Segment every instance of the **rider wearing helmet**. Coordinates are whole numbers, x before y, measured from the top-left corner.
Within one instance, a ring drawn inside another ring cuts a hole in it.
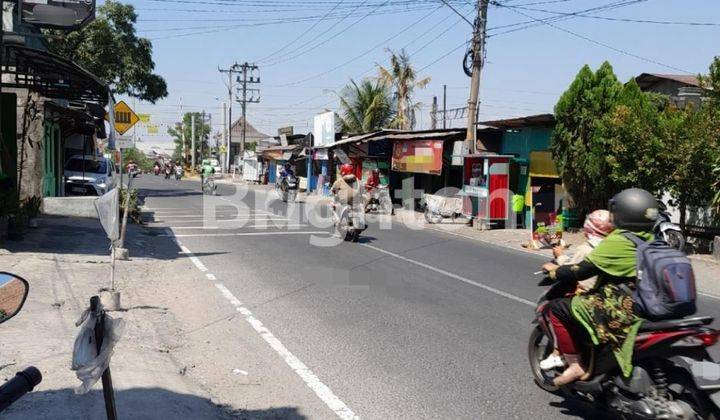
[[[631,232],[649,242],[653,237],[652,230],[658,218],[658,202],[653,195],[643,189],[629,188],[615,195],[609,202],[611,221],[616,228],[590,252],[581,263],[558,266],[549,262],[543,266],[550,278],[570,285],[597,275],[597,282],[588,293],[562,299],[555,303],[551,309],[550,319],[559,349],[564,355],[568,368],[553,381],[556,386],[566,385],[587,375],[579,346],[573,338],[589,337],[594,345],[606,344],[610,346],[625,378],[632,372],[632,354],[635,337],[642,321],[634,311],[635,307],[632,294],[637,278],[635,244],[622,233]]]
[[[553,247],[553,253],[556,265],[573,265],[580,264],[593,250],[602,240],[614,230],[614,226],[610,220],[610,213],[606,210],[595,210],[587,216],[583,226],[583,231],[587,241],[576,247],[574,253],[571,257],[563,253],[563,248],[559,246]],[[540,367],[543,371],[563,367],[564,362],[557,347],[548,357],[540,362]],[[578,281],[576,285],[569,285],[567,291],[571,291],[575,286],[575,293],[578,294],[586,293],[593,289],[597,280],[597,276],[593,276],[585,280]],[[562,298],[551,300],[549,307],[550,309],[556,304],[562,302]]]
[[[340,171],[340,176],[333,184],[331,188],[332,193],[337,195],[341,204],[352,205],[357,194],[355,187],[357,180],[354,173],[355,171],[354,166],[350,163],[341,164]]]

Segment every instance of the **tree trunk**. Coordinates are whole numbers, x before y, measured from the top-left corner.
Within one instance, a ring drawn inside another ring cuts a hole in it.
[[[680,221],[680,226],[681,230],[685,230],[686,219],[687,205],[684,200],[679,201]]]

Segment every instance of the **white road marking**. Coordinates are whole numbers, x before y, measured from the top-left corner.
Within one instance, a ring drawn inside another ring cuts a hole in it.
[[[697,292],[697,294],[707,297],[712,298],[718,300],[720,300],[720,296],[715,295],[702,292]]]
[[[359,244],[365,247],[372,249],[376,251],[427,269],[477,287],[498,295],[526,305],[534,307],[537,304],[528,300],[503,291],[495,288],[466,278],[450,272],[395,253],[367,244]]]
[[[256,318],[254,316],[250,310],[243,306],[241,302],[221,283],[214,283],[221,293],[236,309],[240,313],[244,316],[246,321],[305,383],[339,418],[350,420],[359,418],[343,401],[338,398],[330,388],[326,385],[299,359],[288,350],[277,337]],[[196,260],[200,263],[201,271],[207,271],[204,265],[174,236],[173,241],[180,247],[185,254]],[[209,278],[212,274],[206,274]],[[168,233],[172,233],[168,228]]]
[[[269,223],[246,225],[242,225],[237,228],[252,228],[256,229],[271,228],[278,228],[301,227],[306,227],[310,225],[306,224],[281,224],[277,225],[273,222],[274,223]],[[173,229],[188,229],[211,230],[229,230],[234,228],[211,226],[206,227],[202,226],[169,226]]]
[[[217,279],[214,274],[209,273],[207,274],[206,275],[206,276],[209,280],[216,281]]]
[[[164,220],[167,219],[180,219],[193,218],[202,220],[207,219],[212,220],[211,215],[196,214],[194,215],[163,215],[158,217]],[[257,215],[245,214],[241,214],[240,217],[225,219],[219,219],[222,220],[241,220],[246,219],[246,220],[258,218],[258,219],[267,218],[285,218],[285,217],[278,215],[261,214]]]
[[[251,232],[229,233],[218,233],[196,234],[181,234],[177,235],[167,234],[157,235],[168,237],[168,236],[183,237],[205,237],[250,236],[279,235],[301,235],[324,234],[329,234],[329,231],[273,231],[271,232]]]
[[[184,254],[188,256],[189,258],[198,269],[204,272],[208,271],[206,266],[191,252],[184,246],[180,245],[181,250]]]

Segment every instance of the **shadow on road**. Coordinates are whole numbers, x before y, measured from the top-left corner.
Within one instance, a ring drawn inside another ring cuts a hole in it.
[[[214,403],[206,398],[188,394],[183,394],[160,388],[133,388],[126,390],[115,391],[117,414],[120,419],[158,419],[162,418],[175,419],[287,419],[298,420],[306,418],[294,407],[281,407],[258,410],[235,409],[226,405]],[[96,389],[84,395],[76,395],[71,388],[33,392],[26,395],[1,414],[3,419],[20,419],[41,418],[64,419],[98,419],[105,418],[105,408],[102,390]]]

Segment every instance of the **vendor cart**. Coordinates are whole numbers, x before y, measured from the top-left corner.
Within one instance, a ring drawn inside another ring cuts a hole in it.
[[[491,154],[476,154],[464,156],[463,187],[462,193],[464,197],[463,201],[462,212],[466,217],[475,218],[482,229],[488,229],[494,227],[505,227],[507,220],[512,216],[511,205],[511,193],[509,189],[510,163],[512,156]]]

